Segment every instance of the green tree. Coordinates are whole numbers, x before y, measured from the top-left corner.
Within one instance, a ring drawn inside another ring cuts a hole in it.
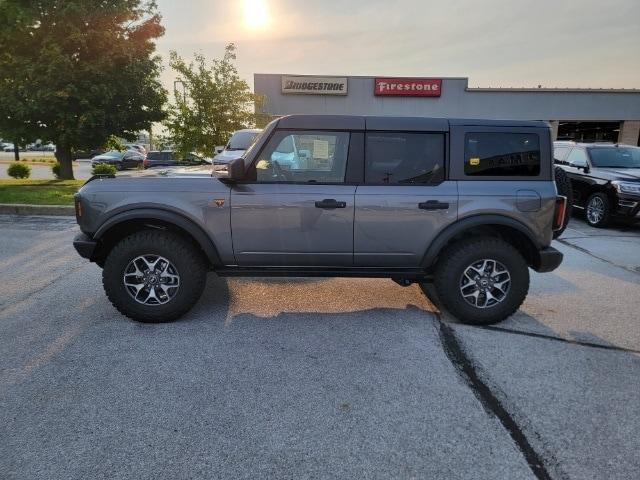
[[[154,1],[150,0],[0,0],[0,131],[9,138],[19,133],[23,138],[37,138],[56,143],[61,179],[73,179],[71,150],[90,149],[104,144],[110,135],[133,139],[136,131],[150,128],[151,124],[164,118],[163,106],[166,100],[166,93],[159,81],[161,66],[160,59],[155,53],[155,39],[165,33]]]
[[[178,78],[174,84],[174,101],[169,108],[169,115],[165,125],[178,151],[184,154],[194,151],[204,155],[211,155],[216,146],[225,144],[235,130],[253,126],[260,120],[254,112],[254,105],[261,100],[250,91],[247,82],[241,79],[234,63],[236,59],[236,48],[234,44],[227,44],[223,59],[214,59],[209,66],[204,56],[200,54],[194,55],[194,62],[187,63],[174,50],[170,54],[170,67],[177,72]]]

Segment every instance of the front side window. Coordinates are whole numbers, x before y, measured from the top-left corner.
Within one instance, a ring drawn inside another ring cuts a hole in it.
[[[433,184],[440,183],[444,178],[445,147],[444,134],[414,133],[395,132],[391,133],[378,132],[366,134],[366,150],[365,183],[372,184]]]
[[[540,153],[539,138],[537,134],[514,133],[479,133],[467,133],[465,137],[465,156],[464,171],[466,176],[488,176],[507,177],[538,176],[540,172]]]
[[[613,147],[598,147],[590,148],[589,151],[593,165],[596,167],[605,168],[640,168],[640,148],[636,147]]]
[[[291,182],[314,183],[343,183],[345,178],[350,136],[349,132],[332,132],[310,131],[299,132],[287,131],[277,131],[263,150],[254,165],[255,173],[250,171],[250,176],[255,176],[255,180],[259,182]]]
[[[588,162],[586,153],[584,149],[580,148],[574,148],[570,153],[567,159],[568,164],[572,166],[578,166],[582,167],[587,166],[587,162]]]

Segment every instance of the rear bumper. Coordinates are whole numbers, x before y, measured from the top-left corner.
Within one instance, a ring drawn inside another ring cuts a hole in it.
[[[547,247],[538,251],[537,260],[536,264],[531,267],[536,271],[542,273],[546,272],[550,272],[556,269],[562,262],[563,258],[563,254],[555,248],[551,247]]]
[[[81,233],[74,238],[73,245],[74,247],[81,257],[88,259],[91,259],[95,250],[97,246],[97,242],[85,234]]]

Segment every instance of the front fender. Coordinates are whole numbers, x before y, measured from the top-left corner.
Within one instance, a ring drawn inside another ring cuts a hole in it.
[[[187,232],[200,246],[213,266],[219,266],[223,264],[217,249],[214,243],[204,230],[197,223],[180,213],[156,207],[154,208],[136,208],[116,213],[103,222],[93,235],[94,240],[100,240],[113,228],[122,223],[134,220],[139,221],[161,221],[175,226]]]

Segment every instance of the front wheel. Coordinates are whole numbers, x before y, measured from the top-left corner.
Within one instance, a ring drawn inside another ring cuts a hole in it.
[[[465,323],[479,325],[492,324],[503,320],[514,313],[520,306],[528,293],[529,283],[528,266],[519,251],[510,244],[500,239],[492,238],[478,238],[458,242],[447,249],[436,266],[435,287],[439,300],[456,318]]]
[[[610,217],[610,204],[608,196],[601,192],[596,192],[587,199],[585,211],[586,215],[586,219],[589,225],[599,228],[604,227],[609,223]]]
[[[195,246],[177,234],[168,231],[154,230],[134,233],[120,241],[111,251],[105,260],[103,272],[103,285],[108,298],[121,313],[136,321],[154,323],[175,320],[191,309],[200,297],[205,285],[207,272],[205,259]]]

